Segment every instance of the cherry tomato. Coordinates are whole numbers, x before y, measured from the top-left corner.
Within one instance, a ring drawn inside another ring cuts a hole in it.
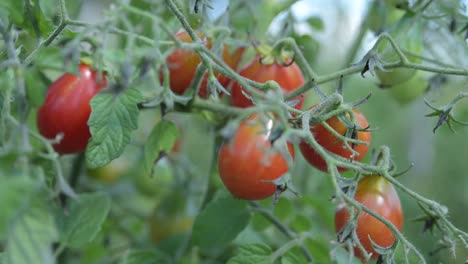
[[[362,179],[358,184],[354,198],[358,202],[389,221],[401,232],[403,223],[403,215],[400,201],[397,193],[392,184],[383,177],[378,175],[371,175]],[[369,214],[361,211],[357,221],[356,232],[361,243],[368,253],[372,253],[372,258],[377,258],[378,254],[373,250],[369,237],[371,238],[373,242],[382,247],[388,247],[392,245],[395,239],[390,229],[383,223]],[[345,208],[337,211],[335,217],[335,229],[337,233],[344,227],[349,220],[349,211]],[[364,259],[361,252],[358,248],[354,248],[354,254],[359,258]]]
[[[149,220],[150,239],[155,243],[158,243],[171,237],[183,234],[191,230],[193,223],[193,218],[187,212],[187,197],[178,191],[174,191],[164,198],[155,209]]]
[[[240,71],[240,75],[254,81],[263,83],[272,80],[277,82],[286,94],[296,90],[303,85],[305,81],[300,69],[295,62],[288,66],[282,66],[275,62],[267,65],[260,62],[260,58],[258,55],[254,60]],[[238,83],[234,81],[232,89],[232,104],[235,106],[244,108],[253,106],[253,104],[243,93],[249,93]],[[302,96],[295,97],[295,99],[300,101],[295,106],[296,109],[301,109],[304,100]]]
[[[401,104],[406,104],[411,102],[424,94],[428,86],[428,82],[424,73],[419,71],[416,75],[409,80],[400,84],[390,87],[389,90],[390,95],[398,102]]]
[[[368,20],[369,29],[377,33],[379,33],[383,31],[398,21],[403,15],[404,11],[395,8],[381,1],[375,1],[372,6],[370,12]]]
[[[130,171],[131,163],[128,159],[129,158],[123,155],[113,160],[108,164],[102,167],[94,169],[86,169],[89,176],[103,183],[108,183],[108,184],[116,182],[120,178],[125,175]]]
[[[180,95],[185,93],[185,91],[189,88],[194,77],[198,66],[200,64],[201,60],[197,53],[192,50],[182,49],[177,49],[168,56],[166,60],[170,73],[170,87],[173,92]],[[227,65],[234,69],[236,69],[239,62],[245,49],[243,47],[236,50],[231,54],[225,45],[222,56]],[[201,85],[199,89],[199,96],[205,99],[208,95],[208,74],[204,75]],[[188,33],[184,31],[180,31],[175,35],[181,42],[191,43],[192,40]],[[219,82],[223,87],[227,87],[230,81],[231,80],[227,77],[218,73],[215,73]],[[211,48],[211,42],[205,39],[207,48]],[[204,40],[204,34],[198,33],[200,39]]]
[[[229,142],[225,142],[220,149],[218,159],[219,174],[224,184],[234,197],[247,200],[255,200],[264,199],[273,195],[276,191],[276,187],[273,183],[264,181],[272,181],[279,178],[288,171],[288,166],[286,158],[280,153],[272,150],[272,144],[269,138],[273,130],[274,123],[273,119],[268,120],[265,125],[262,123],[257,114],[253,114],[241,123],[233,138]],[[292,144],[288,144],[288,150],[294,159],[294,152]]]
[[[58,134],[62,133],[63,137],[61,141],[53,145],[54,149],[61,154],[78,153],[84,151],[91,136],[87,122],[91,112],[89,101],[101,90],[107,86],[106,80],[104,75],[98,76],[98,72],[91,69],[89,65],[82,63],[79,66],[79,76],[69,73],[65,73],[61,77],[51,84],[48,90],[44,104],[39,108],[37,116],[37,124],[40,132],[45,138],[54,139]]]
[[[352,152],[344,147],[344,142],[331,133],[327,128],[320,124],[312,126],[310,130],[319,144],[328,151],[348,159],[352,157]],[[371,139],[371,133],[363,131],[352,131],[352,128],[348,128],[340,121],[338,117],[334,116],[326,121],[338,134],[345,135],[351,129],[351,137],[369,143]],[[302,141],[299,146],[303,155],[308,162],[316,168],[326,172],[328,171],[327,165],[324,159],[306,142]],[[359,161],[363,159],[367,152],[369,147],[368,145],[360,144],[350,144],[356,152],[360,153],[352,158],[353,161]],[[358,125],[362,128],[367,128],[369,125],[367,120],[363,114],[358,110],[356,108],[353,112]],[[338,167],[338,171],[345,171],[345,168]]]
[[[412,14],[406,13],[390,30],[390,34],[394,39],[399,47],[402,49],[410,51],[417,54],[421,54],[423,46],[422,39],[422,30],[420,22]],[[384,72],[385,71],[375,70],[381,86],[392,86],[407,81],[416,74],[416,70],[408,68],[394,68]],[[394,62],[400,59],[388,41],[383,41],[378,49],[381,58],[386,62]],[[408,56],[409,62],[418,63],[422,60],[419,58]]]

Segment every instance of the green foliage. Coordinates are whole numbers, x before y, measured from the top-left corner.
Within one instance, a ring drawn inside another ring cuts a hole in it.
[[[104,166],[114,159],[121,155],[131,138],[131,131],[137,128],[137,120],[139,112],[137,106],[143,99],[139,90],[133,89],[128,89],[120,94],[106,93],[101,93],[94,97],[91,102],[92,113],[88,122],[92,136],[86,151],[86,159],[87,163],[90,168],[96,168]]]
[[[226,263],[231,264],[264,264],[271,263],[270,258],[271,252],[272,254],[272,249],[268,245],[262,244],[247,244],[239,247],[237,254]]]
[[[122,264],[143,264],[162,263],[166,263],[169,261],[167,257],[162,252],[152,249],[154,250],[130,250],[125,256],[122,262]]]
[[[107,194],[101,193],[92,193],[88,194],[81,194],[77,200],[71,201],[66,214],[63,210],[58,210],[57,215],[57,220],[60,232],[60,240],[63,245],[74,248],[78,248],[82,247],[94,239],[96,235],[100,230],[103,223],[107,216],[111,206],[111,201]]]
[[[200,212],[195,221],[193,229],[193,237],[194,243],[203,249],[207,249],[215,247],[223,247],[233,240],[248,224],[250,219],[250,214],[247,209],[247,205],[245,201],[236,200],[230,196],[226,198],[220,198],[209,203],[204,210]]]
[[[173,122],[163,120],[154,127],[149,136],[144,151],[144,172],[142,176],[147,177],[151,176],[152,169],[156,161],[160,156],[163,152],[168,153],[172,150],[178,136],[178,132],[177,128]]]

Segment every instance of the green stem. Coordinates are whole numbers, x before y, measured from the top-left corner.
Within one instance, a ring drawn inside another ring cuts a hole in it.
[[[366,34],[368,30],[368,28],[369,20],[372,14],[371,15],[371,10],[370,6],[372,6],[376,0],[369,2],[369,5],[368,10],[360,25],[358,34],[357,35],[353,41],[353,42],[350,49],[348,50],[346,58],[345,58],[343,67],[345,67],[351,64],[357,53]]]
[[[236,116],[242,114],[246,112],[246,109],[234,107],[207,100],[198,97],[193,100],[191,107],[204,110],[208,110],[217,113],[221,113],[226,114],[232,116]]]
[[[250,205],[253,210],[259,213],[268,220],[274,225],[284,234],[290,239],[297,242],[293,242],[296,244],[300,246],[301,250],[306,258],[308,262],[313,262],[313,258],[309,251],[298,237],[296,233],[283,224],[271,211],[259,205],[257,202],[252,201],[248,203],[250,204]]]
[[[24,65],[26,66],[30,65],[30,64],[35,57],[38,51],[45,47],[49,46],[60,34],[66,27],[68,24],[69,19],[64,0],[60,0],[60,16],[59,14],[60,19],[59,24],[49,36],[45,40],[40,42],[38,46],[26,57],[24,61]]]

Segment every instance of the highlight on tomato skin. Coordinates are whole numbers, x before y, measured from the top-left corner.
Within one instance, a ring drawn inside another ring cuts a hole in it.
[[[268,64],[263,64],[260,60],[260,56],[256,56],[250,63],[241,70],[239,74],[244,77],[257,82],[263,83],[271,80],[276,81],[283,90],[285,94],[291,93],[301,87],[306,82],[298,65],[293,62],[292,64],[283,66],[275,62]],[[232,89],[232,104],[235,106],[244,108],[254,106],[250,99],[245,96],[244,93],[249,93],[238,83],[234,81]],[[301,110],[304,100],[303,96],[297,96],[292,100],[298,100],[298,103],[294,107]]]
[[[78,64],[79,76],[69,73],[64,74],[49,86],[44,104],[39,108],[37,116],[37,124],[40,134],[49,139],[55,139],[57,135],[62,134],[63,137],[59,143],[53,144],[54,149],[61,154],[67,154],[83,152],[86,148],[88,141],[91,136],[87,122],[91,113],[90,100],[101,90],[107,86],[105,75],[98,76],[98,72],[94,70],[88,65],[84,63]]]
[[[400,232],[403,227],[403,213],[399,197],[396,191],[391,183],[383,177],[379,175],[370,175],[363,178],[358,184],[354,198],[359,203],[391,222]],[[369,237],[378,245],[385,248],[393,245],[395,238],[391,230],[381,221],[367,213],[362,211],[359,215],[357,221],[356,232],[360,242],[368,253],[372,253],[371,258],[375,259],[380,255],[373,250]],[[335,213],[335,229],[337,233],[348,223],[350,216],[349,212],[347,208],[342,208]],[[353,253],[363,261],[365,259],[361,251],[356,246]]]
[[[359,154],[353,156],[352,150],[347,149],[343,141],[334,135],[326,127],[321,124],[318,124],[311,126],[310,130],[313,135],[319,144],[327,151],[347,159],[351,159],[354,161],[360,161],[364,158],[368,151],[371,140],[371,132],[367,131],[354,131],[350,134],[354,138],[368,143],[367,145],[363,144],[354,144],[350,143],[350,146]],[[309,163],[316,168],[327,173],[328,169],[327,163],[317,151],[305,141],[301,141],[299,146],[302,154]],[[348,127],[340,121],[338,117],[334,116],[326,121],[337,133],[343,136],[347,134]],[[360,128],[366,128],[370,125],[364,115],[359,110],[353,109],[355,119]],[[347,170],[346,168],[338,167],[338,171],[342,172]]]
[[[167,57],[166,61],[169,68],[169,82],[171,90],[178,95],[184,94],[191,84],[194,78],[198,66],[201,62],[201,59],[195,51],[188,49],[179,48],[174,51]],[[230,53],[226,45],[224,45],[222,56],[223,61],[230,67],[235,70],[239,63],[245,50],[244,47],[237,48],[234,52]],[[200,85],[198,95],[203,98],[207,98],[209,94],[208,87],[208,73],[205,73]],[[187,43],[192,43],[192,40],[189,34],[185,31],[180,31],[174,36],[181,41]],[[231,81],[231,79],[215,71],[215,75],[219,82],[226,89]],[[197,32],[198,37],[203,41],[205,41],[205,46],[209,49],[211,49],[211,41],[204,36],[201,32]],[[161,81],[164,79],[161,71],[160,77]]]
[[[233,138],[223,144],[219,152],[218,160],[219,174],[222,181],[230,193],[236,198],[248,200],[259,200],[267,198],[275,194],[277,187],[274,183],[270,182],[279,178],[289,171],[288,164],[286,159],[279,151],[272,151],[272,144],[269,138],[275,122],[272,118],[263,124],[257,114],[253,114],[241,123]],[[294,159],[294,152],[293,145],[289,143],[288,151]]]

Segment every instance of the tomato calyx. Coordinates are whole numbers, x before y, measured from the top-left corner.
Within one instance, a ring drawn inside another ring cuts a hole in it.
[[[281,42],[273,47],[266,44],[261,44],[255,41],[251,41],[253,46],[259,56],[259,63],[263,65],[269,65],[275,63],[283,67],[289,67],[295,63],[295,58],[296,54],[290,50]]]
[[[442,230],[438,222],[441,218],[440,216],[441,214],[445,216],[448,214],[448,210],[446,207],[442,207],[442,211],[437,213],[438,212],[435,212],[433,208],[423,206],[419,201],[418,204],[421,209],[424,213],[424,215],[411,219],[410,221],[419,222],[424,222],[424,224],[422,232],[424,233],[428,231],[433,232],[435,227],[436,229]]]
[[[438,120],[436,125],[433,130],[433,133],[435,133],[437,129],[443,125],[446,122],[450,130],[454,133],[456,133],[452,126],[452,122],[455,123],[466,126],[468,126],[468,122],[465,122],[457,120],[453,115],[453,109],[455,105],[457,102],[466,97],[462,94],[459,94],[458,96],[454,98],[451,102],[446,105],[440,107],[436,107],[431,104],[428,100],[424,99],[425,104],[434,111],[425,115],[427,117],[429,117],[438,116]]]

